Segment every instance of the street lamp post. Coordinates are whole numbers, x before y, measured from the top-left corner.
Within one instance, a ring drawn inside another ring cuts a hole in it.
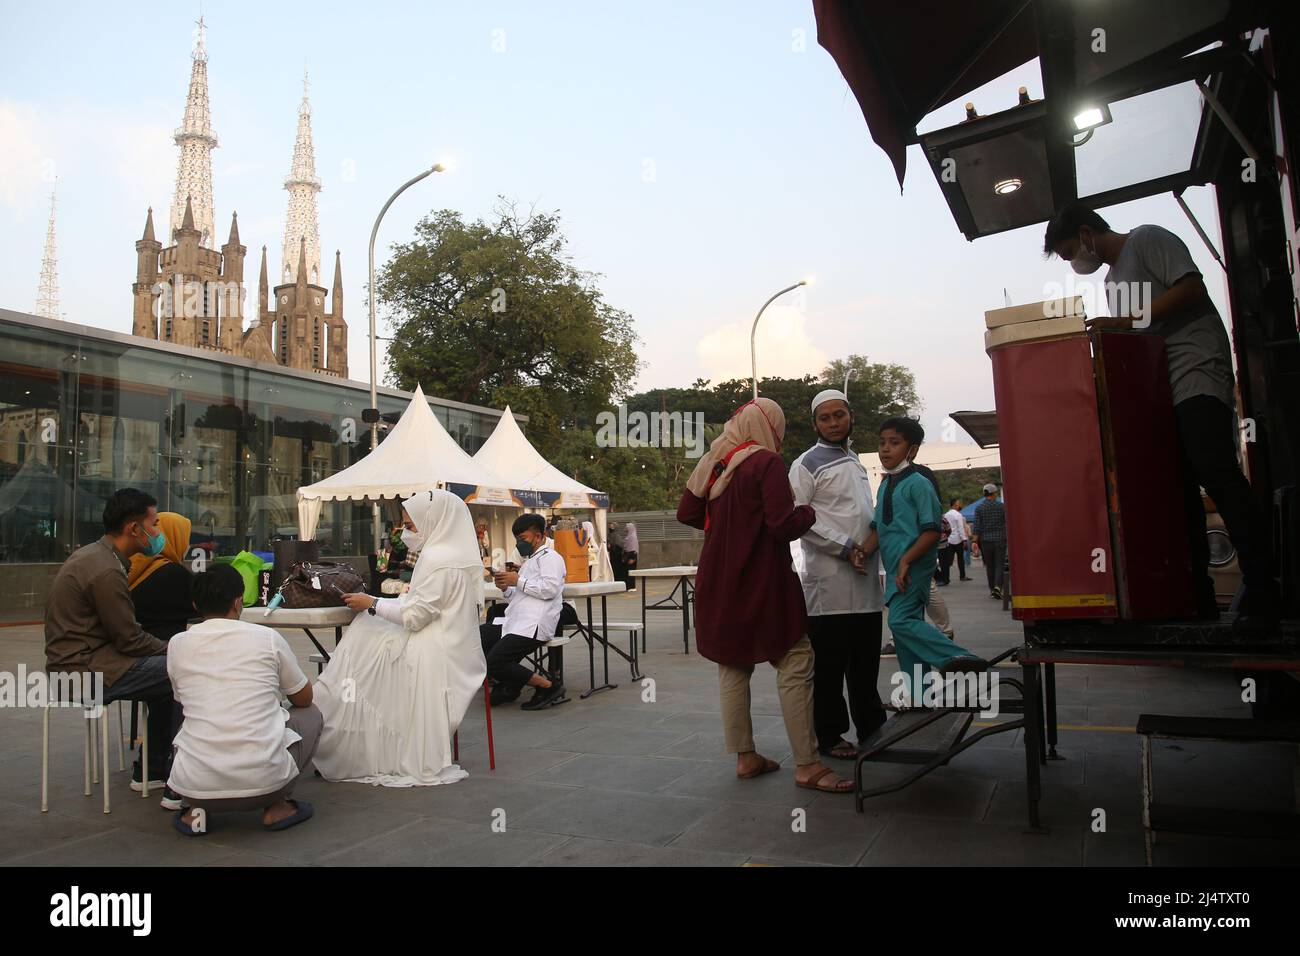
[[[446,171],[444,163],[436,163],[428,169],[413,177],[394,192],[381,209],[374,223],[369,242],[369,268],[368,272],[370,387],[370,408],[377,417],[377,357],[375,291],[375,271],[374,254],[377,231],[386,212],[399,195],[411,186],[435,172]],[[372,507],[374,547],[377,554],[380,548],[381,528],[379,503],[375,502]],[[370,446],[373,453],[378,444],[378,418],[371,425]]]
[[[808,277],[780,290],[769,298],[758,311],[751,329],[751,360],[753,380],[753,391],[754,399],[758,398],[757,370],[756,361],[756,332],[758,323],[767,307],[777,298],[799,287],[811,284],[812,278]]]

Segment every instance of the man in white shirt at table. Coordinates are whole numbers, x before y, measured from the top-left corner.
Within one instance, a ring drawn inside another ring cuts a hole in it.
[[[243,607],[244,584],[239,572],[229,565],[219,565],[197,576],[192,587],[193,605],[204,620],[172,638],[168,650],[167,668],[176,701],[182,706],[185,718],[175,739],[176,750],[168,783],[190,809],[176,812],[172,825],[190,837],[205,834],[210,813],[260,810],[264,828],[279,831],[311,818],[313,805],[291,797],[295,783],[315,753],[324,720],[312,702],[313,690],[285,639],[271,628],[239,620]],[[280,706],[281,694],[289,700],[290,710]]]
[[[517,550],[524,560],[519,570],[495,572],[494,579],[508,604],[503,618],[482,624],[480,634],[489,677],[496,684],[491,697],[493,706],[518,699],[525,685],[535,687],[533,697],[520,708],[524,710],[539,710],[565,701],[563,682],[533,671],[519,662],[538,650],[554,637],[562,610],[566,568],[565,561],[545,536],[545,521],[539,514],[523,514],[512,524]]]

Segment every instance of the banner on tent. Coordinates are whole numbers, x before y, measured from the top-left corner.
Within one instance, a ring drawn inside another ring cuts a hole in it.
[[[458,483],[446,483],[445,488],[471,504],[529,508],[587,509],[592,510],[609,509],[609,496],[605,493],[576,493],[542,492],[519,489],[498,488]]]
[[[508,507],[528,507],[539,506],[526,498],[530,493],[515,491],[511,489],[449,482],[444,487],[468,503]]]

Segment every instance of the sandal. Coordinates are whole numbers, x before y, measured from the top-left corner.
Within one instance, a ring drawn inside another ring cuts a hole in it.
[[[823,755],[842,760],[854,760],[857,756],[857,749],[849,742],[841,738],[838,742],[828,749],[823,749],[818,751]]]
[[[314,808],[312,804],[304,800],[288,799],[297,809],[295,814],[269,825],[264,825],[266,830],[275,831],[284,830],[310,819],[314,814]]]
[[[175,829],[182,834],[189,837],[199,837],[207,834],[207,829],[194,830],[191,825],[186,824],[182,818],[187,811],[183,810],[177,810],[172,817],[172,824]]]
[[[814,790],[827,793],[851,793],[855,790],[853,781],[846,778],[839,778],[828,786],[820,785],[828,774],[835,774],[831,768],[826,767],[808,781],[802,782],[796,781],[796,786],[801,788]]]
[[[779,763],[763,756],[763,764],[755,769],[744,772],[737,772],[738,779],[751,779],[761,775],[778,771],[780,767]]]

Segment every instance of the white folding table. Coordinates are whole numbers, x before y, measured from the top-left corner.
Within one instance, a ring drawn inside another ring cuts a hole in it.
[[[694,599],[694,582],[698,566],[670,566],[666,567],[631,570],[627,573],[629,577],[645,579],[645,583],[640,587],[642,611],[642,627],[647,627],[646,615],[648,610],[681,610],[682,617],[684,652],[689,653],[690,606]],[[673,579],[678,579],[672,591],[667,597],[647,606],[646,597],[649,579]]]

